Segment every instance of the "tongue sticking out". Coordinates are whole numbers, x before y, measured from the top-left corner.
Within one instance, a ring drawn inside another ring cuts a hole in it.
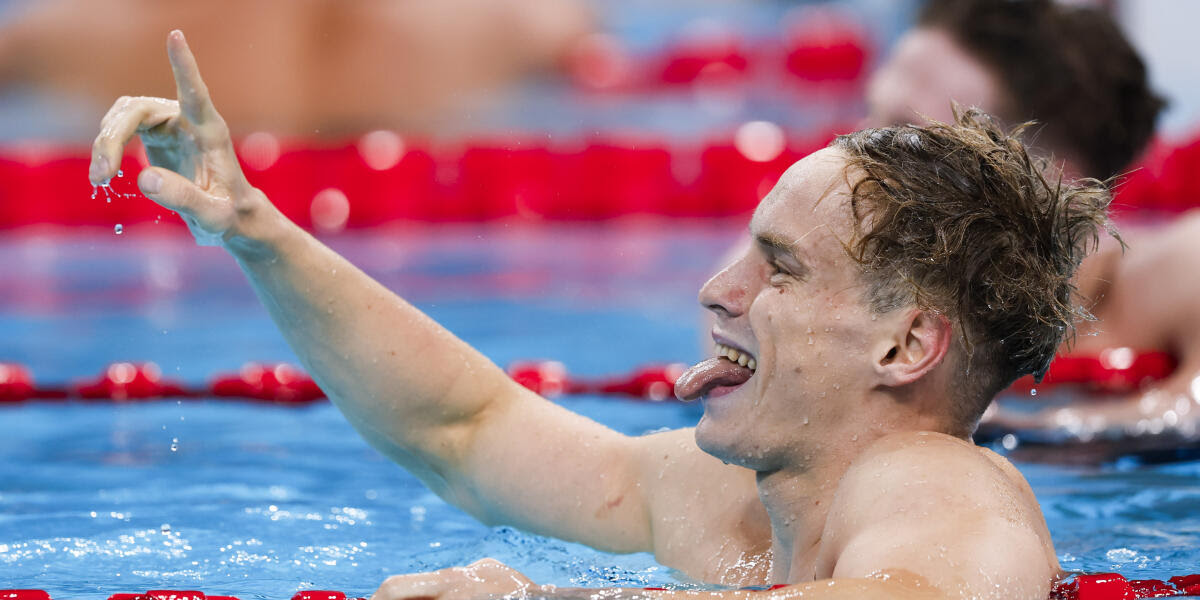
[[[675,382],[675,394],[680,400],[691,401],[707,394],[715,388],[722,386],[735,387],[744,383],[755,373],[748,368],[723,358],[710,358],[692,367],[683,373]]]

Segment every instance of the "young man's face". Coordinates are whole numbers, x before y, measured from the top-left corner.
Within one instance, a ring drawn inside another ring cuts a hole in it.
[[[728,358],[706,361],[686,374],[677,388],[703,399],[705,411],[695,433],[701,448],[726,461],[762,471],[802,467],[823,444],[837,444],[839,436],[854,438],[871,427],[855,416],[861,402],[874,384],[871,349],[880,345],[880,324],[864,300],[865,286],[858,267],[842,245],[851,241],[852,225],[843,154],[826,148],[794,164],[756,210],[750,229],[755,242],[745,253],[711,279],[700,291],[699,301],[717,316],[712,335],[720,350],[734,348],[754,370],[732,364]]]
[[[975,106],[993,114],[1002,109],[1003,93],[999,82],[989,70],[965,51],[946,32],[929,28],[917,28],[904,33],[889,58],[871,77],[866,95],[869,114],[862,127],[881,127],[899,124],[920,123],[928,119],[944,122],[953,122],[952,100],[966,107]]]

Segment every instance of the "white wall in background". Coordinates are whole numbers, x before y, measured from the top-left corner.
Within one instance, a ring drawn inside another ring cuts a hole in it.
[[[1157,91],[1167,97],[1170,103],[1159,123],[1159,131],[1168,138],[1200,134],[1200,40],[1198,36],[1200,21],[1200,0],[1123,0],[1117,6],[1119,17],[1132,41],[1143,55],[1148,64],[1152,83]]]

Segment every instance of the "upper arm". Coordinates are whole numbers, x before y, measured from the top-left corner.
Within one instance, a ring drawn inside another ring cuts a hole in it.
[[[665,564],[702,579],[734,578],[738,584],[748,581],[746,572],[738,579],[736,558],[725,560],[749,552],[748,545],[765,552],[770,543],[770,531],[750,471],[727,465],[699,450],[690,428],[632,438],[548,401],[514,384],[507,396],[491,404],[462,433],[463,447],[454,464],[443,470],[445,485],[443,496],[486,522],[510,524],[535,533],[562,538],[617,552],[651,551]]]
[[[873,454],[851,468],[841,486],[826,529],[834,578],[862,578],[890,570],[914,573],[952,597],[1005,598],[1045,598],[1058,568],[1040,510],[1022,482],[1012,480],[1013,473],[971,448],[949,440],[930,440],[929,445],[894,448]]]
[[[458,433],[450,432],[445,435],[451,445],[462,445],[443,472],[447,488],[443,496],[487,523],[513,525],[535,533],[581,542],[605,550],[619,552],[650,551],[650,525],[645,482],[640,480],[637,465],[639,458],[636,440],[546,400],[514,383],[505,396],[492,402]]]

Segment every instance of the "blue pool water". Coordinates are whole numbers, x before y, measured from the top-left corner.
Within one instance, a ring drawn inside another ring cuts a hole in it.
[[[160,588],[196,589],[248,598],[284,598],[300,588],[326,588],[366,596],[389,574],[434,569],[494,556],[542,582],[576,586],[690,584],[646,555],[617,556],[473,522],[367,446],[329,405],[290,409],[217,401],[164,402],[126,406],[33,404],[0,409],[0,586],[46,588],[55,598],[101,599],[112,593]],[[518,359],[560,359],[574,375],[616,374],[647,363],[698,358],[695,292],[739,227],[683,224],[540,228],[493,226],[395,229],[329,242],[502,365]],[[153,360],[170,376],[199,385],[214,373],[235,371],[245,361],[295,361],[229,257],[148,224],[117,236],[108,231],[0,235],[0,360],[28,364],[40,382],[60,382],[97,374],[112,360]],[[1064,567],[1068,569],[1121,572],[1132,578],[1160,578],[1200,570],[1200,462],[1147,467],[1074,468],[1020,465],[1041,500]],[[693,424],[699,414],[694,407],[575,397],[564,404],[628,434]]]

